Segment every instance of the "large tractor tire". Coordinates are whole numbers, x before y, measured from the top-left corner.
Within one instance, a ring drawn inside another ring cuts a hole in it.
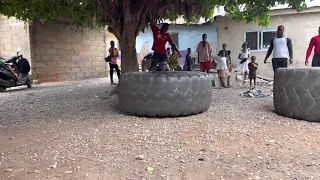
[[[185,72],[187,71],[173,72],[169,71],[165,72],[157,71],[159,72],[135,72],[122,74],[120,79],[118,96],[121,109],[132,115],[151,117],[172,117],[193,115],[206,111],[210,107],[212,99],[212,89],[211,80],[206,73],[196,72]]]
[[[318,122],[320,121],[320,68],[305,68],[303,69],[278,69],[275,74],[274,81],[274,104],[275,112],[286,117],[309,121]]]

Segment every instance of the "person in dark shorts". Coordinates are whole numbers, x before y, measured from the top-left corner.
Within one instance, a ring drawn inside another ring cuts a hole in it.
[[[116,70],[118,78],[119,81],[120,79],[120,71],[119,67],[117,63],[117,58],[119,57],[119,53],[117,49],[116,47],[115,49],[115,42],[113,41],[111,41],[110,44],[111,47],[109,48],[109,52],[111,59],[110,63],[109,61],[110,70],[110,74],[111,84],[114,84],[113,77],[114,69]]]
[[[251,88],[252,86],[252,79],[254,82],[254,87],[256,87],[256,77],[257,79],[256,73],[258,66],[258,64],[256,62],[256,57],[254,56],[251,57],[251,61],[248,65],[249,72],[250,86]]]
[[[291,65],[293,62],[293,54],[292,43],[291,39],[285,36],[284,35],[284,26],[280,25],[277,29],[277,37],[273,38],[271,41],[266,57],[264,61],[265,65],[267,62],[267,60],[273,51],[273,55],[272,64],[274,72],[279,68],[287,68],[288,64],[288,53],[290,58],[289,61]]]
[[[160,68],[157,67],[160,62],[162,62],[160,67],[165,67],[164,64],[166,64],[168,60],[168,56],[166,48],[166,43],[169,42],[170,46],[171,44],[172,49],[178,53],[179,57],[181,57],[181,56],[177,47],[173,40],[171,35],[167,32],[169,27],[169,25],[168,23],[164,23],[160,30],[156,25],[152,23],[151,26],[151,27],[153,34],[154,41],[152,49],[154,52],[153,56],[153,60],[151,64],[150,70],[153,71],[154,71]],[[162,69],[165,70],[170,70],[169,66],[167,66],[166,69]]]
[[[311,54],[313,47],[314,49],[314,54],[312,62],[312,67],[320,67],[320,26],[318,30],[318,35],[313,37],[310,42],[306,55],[306,59],[305,64],[307,67],[309,63],[308,60]]]

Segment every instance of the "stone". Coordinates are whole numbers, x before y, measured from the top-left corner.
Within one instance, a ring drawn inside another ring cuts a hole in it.
[[[135,158],[138,160],[143,160],[144,158],[144,156],[143,155],[139,155]]]
[[[54,164],[49,166],[50,168],[55,169],[57,167],[57,163]]]
[[[7,169],[5,169],[5,172],[12,172],[14,170],[10,168]]]

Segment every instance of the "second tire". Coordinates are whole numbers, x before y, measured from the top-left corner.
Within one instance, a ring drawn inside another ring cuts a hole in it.
[[[320,68],[304,68],[302,69],[278,69],[275,74],[274,81],[274,104],[275,112],[281,115],[292,118],[303,120],[320,122]]]

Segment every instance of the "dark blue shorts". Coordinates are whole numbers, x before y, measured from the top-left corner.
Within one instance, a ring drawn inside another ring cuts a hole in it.
[[[167,54],[161,54],[154,52],[152,62],[150,68],[150,70],[160,62],[167,61],[168,59]]]

